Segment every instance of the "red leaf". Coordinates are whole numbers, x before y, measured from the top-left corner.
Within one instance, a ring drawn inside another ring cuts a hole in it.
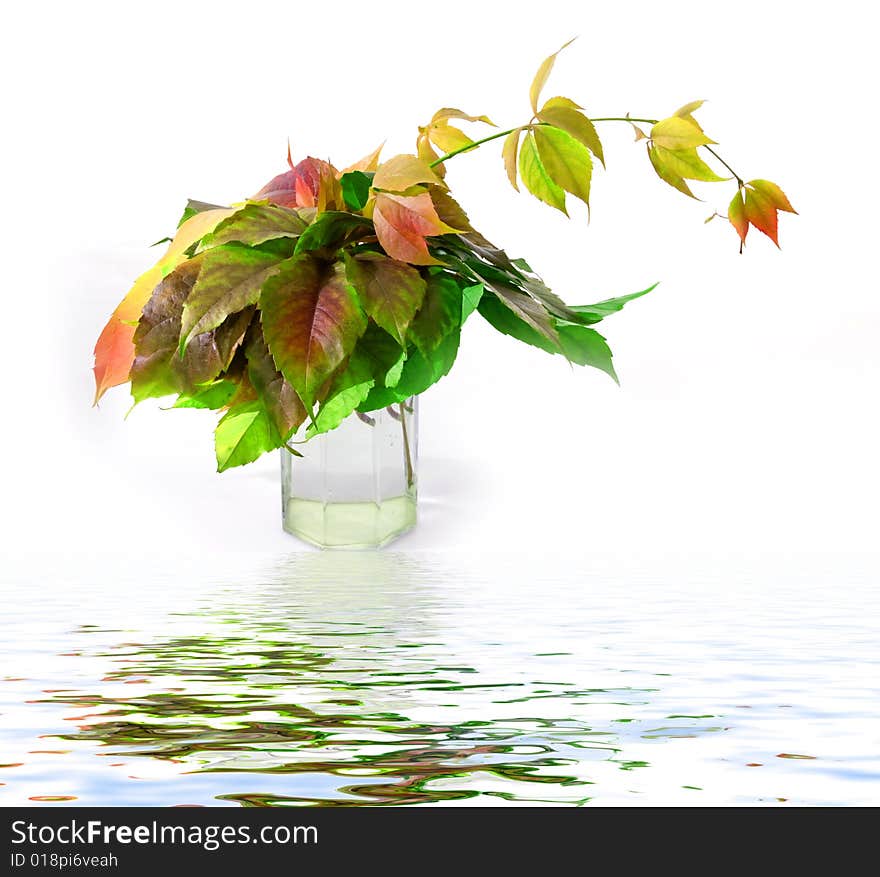
[[[318,205],[322,190],[331,179],[336,180],[336,170],[327,162],[311,157],[307,157],[287,171],[274,177],[254,196],[253,200],[268,200],[277,205],[287,207],[313,207]],[[288,152],[288,162],[290,157]]]

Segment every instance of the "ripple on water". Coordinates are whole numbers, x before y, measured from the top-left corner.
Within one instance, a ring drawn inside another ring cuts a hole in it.
[[[6,718],[0,802],[355,806],[517,802],[569,804],[634,800],[657,803],[742,801],[842,803],[871,798],[870,781],[878,782],[877,750],[868,747],[880,710],[870,695],[869,614],[838,604],[832,625],[802,590],[794,610],[783,588],[756,611],[752,602],[679,585],[676,591],[634,582],[621,600],[622,587],[571,568],[449,566],[449,558],[366,555],[304,554],[243,583],[205,581],[187,592],[169,582],[101,584],[58,593],[55,606],[32,615],[20,600],[7,648],[10,674],[0,679],[0,707]],[[845,750],[839,723],[865,761],[856,772],[837,761]],[[833,681],[821,658],[834,649],[835,667]],[[816,627],[811,658],[803,625]],[[727,620],[720,636],[714,635],[721,615]]]

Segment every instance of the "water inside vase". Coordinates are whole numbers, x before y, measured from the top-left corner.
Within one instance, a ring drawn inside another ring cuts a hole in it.
[[[283,526],[286,531],[315,545],[328,548],[372,548],[386,544],[415,525],[417,513],[417,398],[363,415],[351,415],[334,430],[310,439],[298,448],[304,455],[301,459],[282,450],[282,478]]]

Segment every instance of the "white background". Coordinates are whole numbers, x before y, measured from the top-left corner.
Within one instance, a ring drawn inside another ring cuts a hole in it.
[[[503,337],[474,317],[452,374],[423,397],[421,430],[423,522],[399,547],[647,552],[661,550],[870,551],[877,528],[880,299],[877,278],[877,200],[874,30],[856,3],[474,3],[176,3],[19,4],[5,13],[0,60],[4,85],[3,232],[3,541],[11,549],[202,553],[220,550],[286,551],[300,546],[280,530],[276,459],[218,476],[214,471],[210,413],[139,408],[124,422],[129,397],[119,388],[92,410],[91,349],[103,323],[134,278],[160,255],[146,246],[171,231],[188,196],[221,204],[242,199],[283,168],[288,135],[297,157],[313,154],[344,166],[387,139],[387,154],[412,150],[416,128],[443,104],[490,115],[504,127],[528,120],[527,88],[538,62],[573,35],[581,37],[560,58],[546,94],[569,94],[595,115],[663,116],[696,97],[710,99],[698,117],[740,175],[777,180],[801,215],[780,217],[781,252],[753,229],[743,257],[731,227],[702,220],[732,197],[732,184],[696,185],[705,203],[690,202],[657,180],[626,125],[603,125],[608,171],[594,175],[592,223],[576,205],[571,221],[508,187],[496,143],[450,162],[448,181],[478,228],[515,256],[524,256],[568,302],[592,302],[662,281],[657,291],[604,323],[623,386]]]

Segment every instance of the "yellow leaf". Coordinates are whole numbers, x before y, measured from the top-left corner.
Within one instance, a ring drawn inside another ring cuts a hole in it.
[[[565,191],[551,178],[540,157],[533,132],[528,132],[523,142],[519,155],[519,171],[526,188],[537,198],[567,215],[565,200]]]
[[[529,94],[533,112],[537,113],[540,94],[552,70],[557,55],[573,42],[574,38],[562,46],[559,50],[548,57],[542,62],[537,72],[531,85]]]
[[[583,108],[572,100],[568,98],[560,96],[556,96],[548,99],[544,104],[542,109],[545,109],[553,107],[561,107],[578,110],[582,110]]]
[[[756,179],[750,181],[747,185],[753,188],[769,200],[774,207],[785,212],[796,213],[785,194],[778,185],[769,181],[760,179]]]
[[[592,161],[588,149],[580,142],[564,131],[549,126],[535,128],[534,136],[541,162],[553,182],[564,190],[569,192],[589,206],[589,199],[592,168]]]
[[[482,122],[497,127],[486,115],[470,115],[456,108],[441,108],[432,116],[431,125],[441,123],[453,118],[473,122]]]
[[[428,137],[427,128],[421,127],[419,129],[420,133],[417,139],[417,154],[419,158],[430,166],[435,161],[440,157],[431,145]],[[432,168],[435,174],[442,178],[445,176],[445,167],[442,163]]]
[[[373,179],[373,188],[393,192],[403,192],[416,185],[427,184],[445,186],[443,182],[425,160],[414,155],[402,154],[393,157],[380,165]]]
[[[673,115],[683,118],[687,118],[691,117],[692,113],[701,107],[705,101],[703,100],[696,100],[688,103],[676,110]]]
[[[698,146],[716,143],[706,136],[698,124],[692,118],[683,118],[679,116],[673,116],[655,123],[651,131],[651,138],[655,145],[672,150],[690,149]]]
[[[383,143],[373,152],[343,170],[341,174],[355,171],[359,171],[367,173],[376,171],[378,167],[380,153],[385,144]]]
[[[517,155],[520,137],[522,133],[522,128],[517,128],[508,135],[505,139],[502,152],[502,156],[509,181],[515,190],[519,191],[517,180]]]
[[[474,142],[471,138],[458,128],[444,123],[431,126],[429,136],[434,145],[443,151],[444,154],[469,146]]]
[[[700,157],[695,149],[670,150],[655,144],[653,148],[657,160],[662,162],[670,171],[682,178],[710,182],[723,181],[728,178],[718,176]]]
[[[648,149],[649,158],[656,173],[662,180],[684,194],[697,200],[681,176],[670,168],[663,162],[662,157],[659,153],[656,146],[650,146]]]
[[[551,106],[548,101],[537,115],[539,120],[564,131],[576,139],[591,151],[600,161],[604,165],[604,157],[601,143],[593,123],[580,111],[567,106],[555,104]]]

